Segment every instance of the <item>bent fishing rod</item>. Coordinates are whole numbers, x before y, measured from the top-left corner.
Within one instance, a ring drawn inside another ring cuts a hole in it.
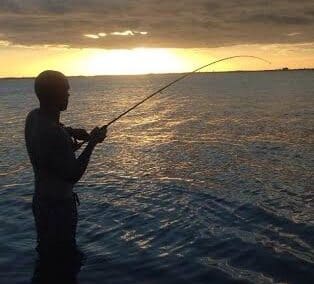
[[[238,55],[236,56],[226,57],[209,63],[198,68],[194,70],[179,77],[165,86],[154,92],[142,100],[135,104],[127,110],[122,113],[100,128],[101,129],[107,128],[109,126],[131,111],[145,102],[151,98],[169,87],[179,81],[205,68],[218,63],[224,61],[236,58],[252,58],[260,60],[265,62],[269,64],[271,64],[271,62],[262,58],[256,56],[244,55]],[[88,141],[83,141],[85,142],[79,143],[82,145]]]

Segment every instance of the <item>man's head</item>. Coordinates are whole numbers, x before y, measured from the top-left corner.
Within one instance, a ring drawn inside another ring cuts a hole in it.
[[[66,110],[68,104],[69,90],[69,84],[67,78],[60,72],[51,70],[47,70],[42,72],[36,77],[34,85],[35,92],[39,100],[41,105],[47,107],[61,111]]]

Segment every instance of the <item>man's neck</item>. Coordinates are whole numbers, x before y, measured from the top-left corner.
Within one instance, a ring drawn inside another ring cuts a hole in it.
[[[43,106],[41,104],[39,109],[42,114],[49,120],[54,123],[58,125],[60,122],[60,111],[58,110]]]

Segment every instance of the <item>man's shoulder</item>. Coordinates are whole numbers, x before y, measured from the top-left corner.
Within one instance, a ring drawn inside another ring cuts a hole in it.
[[[56,125],[54,125],[48,121],[40,115],[39,108],[38,108],[31,110],[28,114],[26,118],[25,125],[26,129],[29,129],[33,134],[34,135],[39,136],[43,139],[50,139],[53,137],[60,136],[61,134],[60,129],[61,128]]]
[[[39,108],[34,108],[36,109],[32,109],[28,114],[27,117],[30,116],[38,115],[39,113]]]
[[[40,109],[36,108],[32,110],[27,114],[25,121],[26,124],[31,122],[38,117],[38,114],[39,110]]]

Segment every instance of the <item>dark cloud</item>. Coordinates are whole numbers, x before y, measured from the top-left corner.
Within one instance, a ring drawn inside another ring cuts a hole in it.
[[[171,1],[167,0],[68,0],[0,0],[0,39],[23,45],[40,45],[44,44],[57,45],[68,45],[74,47],[129,48],[138,47],[214,47],[238,44],[269,43],[299,43],[314,42],[314,2],[306,0],[278,0],[274,1],[258,0],[233,0],[228,1],[192,0]],[[147,32],[147,34],[135,33],[129,36],[109,35],[113,32],[122,32],[127,30]],[[108,35],[95,38],[83,36],[87,34],[105,33]]]
[[[312,24],[314,23],[314,19],[309,18],[311,17],[293,16],[284,15],[268,14],[258,14],[250,16],[246,19],[241,20],[240,22],[261,23],[265,24],[284,25],[303,25]]]

